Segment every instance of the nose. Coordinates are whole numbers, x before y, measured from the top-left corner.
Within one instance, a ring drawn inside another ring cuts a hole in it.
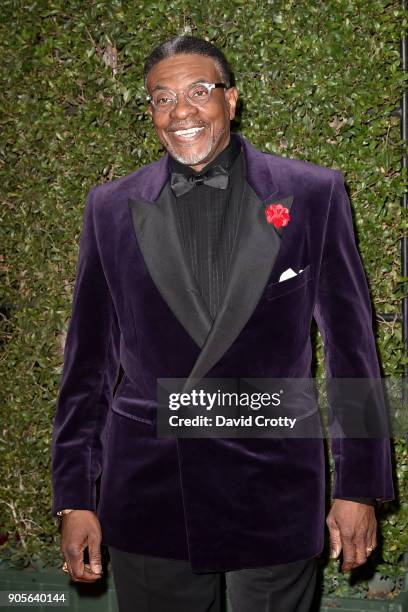
[[[171,117],[177,119],[182,119],[187,117],[187,116],[196,114],[198,111],[197,107],[194,106],[187,102],[184,95],[179,95],[175,105],[172,109],[170,113]]]

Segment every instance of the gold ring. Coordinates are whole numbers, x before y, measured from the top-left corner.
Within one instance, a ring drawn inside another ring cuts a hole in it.
[[[66,560],[63,564],[62,569],[64,572],[69,573],[69,569],[68,568]]]
[[[372,546],[368,546],[366,550],[371,553],[376,547],[375,545],[370,545]]]

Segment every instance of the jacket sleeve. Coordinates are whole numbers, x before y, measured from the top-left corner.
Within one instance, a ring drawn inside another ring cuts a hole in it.
[[[375,394],[375,402],[367,401],[361,406],[357,405],[358,388],[382,384],[372,325],[372,313],[369,293],[364,272],[355,241],[350,204],[341,173],[335,172],[332,186],[322,255],[320,276],[318,280],[315,316],[324,343],[326,379],[329,383],[329,423],[339,421],[343,436],[339,436],[337,426],[329,425],[329,432],[331,436],[331,447],[335,468],[332,498],[368,497],[382,501],[394,499],[390,454],[390,442],[386,427],[380,427],[387,419],[385,403],[381,392]],[[365,423],[365,435],[362,428],[355,427],[358,419]],[[352,423],[351,431],[359,431],[357,435],[347,433],[347,423]],[[358,379],[355,383],[349,379]]]
[[[119,329],[116,314],[99,255],[94,220],[94,202],[96,187],[89,192],[86,204],[79,251],[76,281],[74,290],[72,313],[65,344],[63,369],[52,436],[52,461],[53,515],[65,508],[96,510],[96,491],[95,483],[102,470],[102,451],[104,426],[119,370]]]

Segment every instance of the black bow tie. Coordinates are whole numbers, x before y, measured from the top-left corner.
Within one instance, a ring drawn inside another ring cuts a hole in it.
[[[187,176],[181,173],[171,173],[171,188],[176,196],[176,198],[188,192],[197,185],[204,184],[221,189],[226,189],[228,185],[229,177],[228,173],[222,166],[218,165],[209,169],[205,174],[196,176],[196,175]]]

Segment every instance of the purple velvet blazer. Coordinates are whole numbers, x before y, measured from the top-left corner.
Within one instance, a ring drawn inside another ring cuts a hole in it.
[[[307,378],[311,369],[310,325],[314,316],[324,339],[328,376],[343,378],[376,378],[380,376],[372,328],[372,316],[366,280],[355,243],[350,207],[341,173],[310,164],[259,152],[241,135],[233,134],[242,144],[247,174],[242,204],[228,287],[213,325],[178,240],[169,185],[168,155],[122,178],[93,188],[87,198],[71,320],[65,348],[64,366],[53,435],[53,513],[63,508],[96,510],[102,525],[103,543],[127,551],[174,559],[190,559],[194,570],[228,570],[290,562],[315,556],[322,551],[325,515],[325,462],[322,438],[183,439],[159,438],[155,431],[157,378],[265,378]],[[389,440],[385,438],[332,440],[335,469],[334,495],[393,499]],[[291,222],[279,231],[265,221],[265,205],[282,201],[290,210]],[[289,267],[304,272],[279,283],[280,274]],[[100,499],[96,508],[95,482],[101,474]],[[120,363],[125,374],[114,394]]]

